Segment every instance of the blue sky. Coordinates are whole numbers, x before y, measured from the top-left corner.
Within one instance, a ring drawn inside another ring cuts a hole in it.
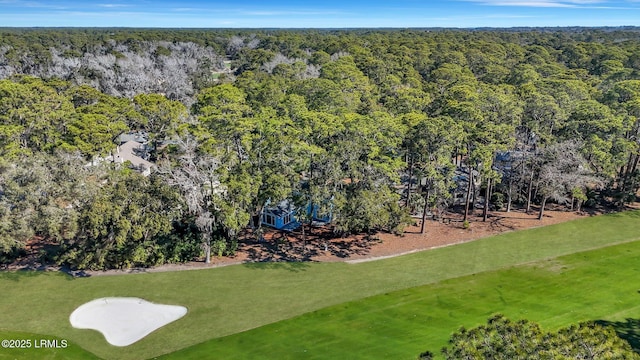
[[[41,26],[102,27],[145,27],[218,28],[222,27],[259,28],[263,27],[292,28],[397,27],[461,27],[568,26],[614,26],[631,25],[640,26],[640,0],[433,0],[361,0],[351,1],[343,0],[307,1],[273,0],[256,1],[238,0],[219,1],[185,0],[0,0],[0,26],[6,27]]]

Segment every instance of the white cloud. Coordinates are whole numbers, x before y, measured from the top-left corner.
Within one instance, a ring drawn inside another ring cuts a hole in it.
[[[508,6],[531,7],[545,7],[568,8],[573,8],[593,5],[602,3],[607,1],[599,0],[464,0],[492,6]]]
[[[131,5],[121,4],[114,4],[110,3],[108,4],[97,4],[98,7],[107,8],[119,8],[128,7]]]
[[[309,16],[316,15],[333,15],[342,14],[341,12],[333,11],[294,11],[284,10],[280,11],[277,10],[273,11],[241,11],[241,13],[245,15],[256,16],[278,16],[299,15],[304,16],[311,15]]]
[[[68,9],[71,7],[64,2],[49,2],[16,0],[0,0],[0,5],[5,5],[11,8],[16,8],[39,9],[46,9],[59,10]]]
[[[201,9],[195,8],[183,7],[181,8],[172,8],[171,11],[180,12],[201,11],[203,10]]]

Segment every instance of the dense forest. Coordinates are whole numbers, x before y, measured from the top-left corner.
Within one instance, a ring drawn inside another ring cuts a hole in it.
[[[303,232],[311,220],[308,203],[332,214],[331,230],[338,236],[351,233],[402,232],[412,215],[425,218],[448,210],[464,213],[464,226],[469,227],[467,215],[476,208],[486,216],[490,209],[509,211],[516,206],[543,215],[547,202],[564,203],[569,211],[597,205],[621,208],[635,199],[640,183],[640,35],[635,29],[572,29],[454,30],[151,30],[129,29],[0,29],[0,262],[11,262],[34,239],[51,245],[42,254],[43,261],[85,270],[150,266],[232,253],[244,235],[261,236],[260,214],[266,204],[288,199],[297,206]],[[150,176],[113,161],[120,134],[135,133],[147,136],[146,159],[155,166]]]

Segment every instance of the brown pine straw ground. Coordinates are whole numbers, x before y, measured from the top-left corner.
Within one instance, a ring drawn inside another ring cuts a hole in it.
[[[519,208],[510,212],[498,211],[491,211],[486,222],[482,222],[482,210],[476,210],[469,216],[470,228],[464,229],[461,214],[450,212],[444,214],[441,221],[427,220],[424,234],[420,233],[421,219],[415,219],[415,224],[406,228],[402,236],[385,233],[379,233],[368,238],[364,235],[355,235],[347,237],[334,237],[331,228],[313,228],[310,234],[307,226],[305,242],[300,229],[290,233],[265,228],[264,241],[255,241],[251,234],[245,234],[239,245],[235,255],[230,257],[222,257],[212,256],[211,263],[206,265],[203,261],[196,261],[183,264],[168,264],[153,268],[100,271],[66,271],[77,276],[108,275],[130,273],[171,271],[210,268],[242,263],[255,262],[305,261],[320,262],[334,262],[338,261],[355,262],[371,261],[470,241],[505,232],[549,225],[605,213],[607,209],[591,210],[584,212],[569,211],[563,206],[548,206],[541,221],[537,219],[538,209],[534,207],[529,215]],[[10,265],[8,269],[66,270],[36,263],[33,256],[41,246],[35,243],[29,245],[29,256],[21,259]],[[628,209],[639,208],[640,204],[636,203]]]
[[[528,214],[520,210],[508,212],[490,212],[486,222],[482,222],[482,210],[477,210],[469,217],[470,227],[464,230],[461,214],[447,213],[442,217],[444,221],[427,220],[424,234],[420,233],[421,218],[414,218],[415,224],[406,228],[402,236],[381,232],[368,238],[364,235],[351,236],[344,238],[332,238],[330,229],[313,228],[310,235],[307,228],[307,243],[303,241],[300,229],[292,233],[286,233],[270,230],[265,236],[266,241],[262,243],[252,241],[241,244],[236,255],[230,258],[212,258],[212,266],[217,266],[240,262],[285,261],[305,261],[332,262],[336,261],[359,262],[375,260],[469,241],[509,231],[549,225],[595,215],[603,212],[583,213],[570,212],[562,208],[546,211],[542,220],[537,219],[537,210]]]
[[[482,210],[476,209],[469,218],[470,228],[463,229],[462,214],[450,212],[444,214],[441,221],[427,220],[424,234],[420,233],[421,219],[414,219],[416,223],[406,228],[402,236],[385,233],[379,233],[368,238],[364,235],[358,235],[341,238],[335,238],[330,228],[313,228],[310,234],[307,226],[306,231],[307,242],[303,241],[301,229],[288,233],[265,228],[264,242],[255,241],[250,234],[246,234],[247,238],[241,242],[235,255],[230,257],[212,257],[210,265],[202,261],[183,264],[169,264],[150,269],[121,270],[102,272],[87,272],[88,275],[118,274],[132,272],[153,272],[210,268],[248,262],[310,261],[315,262],[331,262],[342,261],[355,263],[380,259],[466,242],[510,231],[544,226],[605,213],[607,209],[591,210],[583,212],[568,211],[565,206],[548,205],[542,220],[537,220],[538,208],[533,208],[529,215],[522,210],[514,210],[508,213],[503,211],[491,211],[486,222],[482,222]]]

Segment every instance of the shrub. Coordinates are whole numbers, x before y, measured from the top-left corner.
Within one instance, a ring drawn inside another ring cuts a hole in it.
[[[505,195],[502,193],[497,192],[492,194],[490,201],[495,207],[496,210],[500,210],[504,208],[505,199]]]
[[[228,241],[225,239],[220,239],[212,242],[211,247],[212,253],[219,257],[225,256],[229,256],[234,255],[237,249],[238,245],[237,239],[235,239]]]

